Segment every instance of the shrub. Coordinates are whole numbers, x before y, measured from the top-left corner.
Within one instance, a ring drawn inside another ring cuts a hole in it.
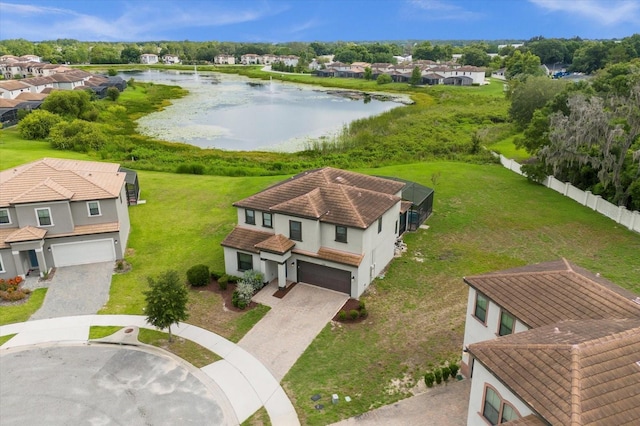
[[[211,278],[215,280],[217,280],[221,278],[221,277],[226,274],[220,272],[212,271],[211,274]]]
[[[376,80],[377,84],[381,85],[383,84],[387,84],[392,82],[392,77],[387,74],[380,74],[377,78]]]
[[[263,281],[264,275],[258,271],[253,270],[248,270],[244,272],[243,277],[241,281],[248,284],[252,286],[254,292],[260,290],[264,285]]]
[[[354,309],[349,312],[349,314],[352,320],[354,320],[358,318],[360,314],[359,311]]]
[[[435,377],[434,373],[430,372],[427,372],[424,377],[425,382],[426,386],[430,388],[433,387],[434,381],[435,381]]]
[[[239,282],[237,286],[238,300],[237,305],[240,309],[244,309],[250,302],[254,292],[254,288],[249,284],[245,282]]]
[[[208,266],[203,264],[199,264],[190,268],[187,272],[187,279],[190,284],[195,287],[204,286],[208,284],[210,279],[209,270]]]
[[[348,313],[344,310],[341,310],[338,315],[338,318],[342,321],[346,320],[347,314]]]
[[[233,284],[237,284],[240,278],[232,275],[228,275],[228,282]]]
[[[459,370],[459,366],[455,363],[451,363],[449,366],[450,372],[451,372],[451,376],[452,378],[456,378]]]
[[[441,368],[443,381],[447,381],[450,376],[451,372],[449,367],[447,366],[445,366]]]
[[[217,279],[217,280],[220,290],[226,290],[228,286],[228,276],[226,275],[222,275],[222,276]]]
[[[358,309],[362,310],[365,309],[365,302],[363,301],[359,301],[359,305]]]
[[[439,384],[442,382],[442,370],[439,368],[438,368],[434,370],[435,381],[438,385]]]
[[[97,151],[107,143],[107,137],[103,131],[103,127],[99,124],[77,119],[70,122],[62,121],[52,127],[49,134],[49,140],[53,149],[72,150],[80,152],[85,152],[93,150]]]
[[[39,109],[30,113],[19,122],[18,129],[21,137],[28,140],[41,139],[46,139],[49,135],[51,128],[63,120],[60,116],[45,110],[39,110]]]
[[[366,308],[362,308],[359,313],[360,317],[364,318],[365,317],[368,315],[368,310],[367,312]]]
[[[181,174],[186,174],[203,175],[204,173],[204,166],[200,164],[181,164],[176,168],[176,173]]]

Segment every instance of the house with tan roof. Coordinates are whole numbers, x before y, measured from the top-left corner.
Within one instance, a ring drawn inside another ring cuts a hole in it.
[[[358,298],[394,257],[396,242],[404,229],[412,203],[401,201],[405,182],[327,167],[302,173],[233,204],[237,209],[238,224],[222,243],[225,261],[225,273],[240,276],[247,270],[256,270],[264,274],[266,283],[276,280],[282,289],[293,282],[302,282],[349,294],[352,298]]]
[[[140,56],[140,63],[145,64],[155,64],[159,62],[159,60],[158,55],[155,54],[145,53],[141,55]]]
[[[48,272],[51,268],[98,262],[114,261],[123,258],[130,230],[128,204],[136,203],[139,191],[136,172],[121,168],[118,164],[87,161],[45,158],[0,172],[0,277],[7,278]]]
[[[467,277],[463,280],[470,286],[465,329],[462,373],[472,379],[467,425],[505,424],[514,425],[556,425],[634,424],[640,420],[640,298],[639,296],[563,259],[477,276]]]

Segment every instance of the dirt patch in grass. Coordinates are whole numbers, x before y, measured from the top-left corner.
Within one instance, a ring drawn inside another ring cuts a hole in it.
[[[237,335],[238,323],[239,318],[248,312],[259,306],[256,302],[252,302],[243,310],[233,306],[232,301],[232,296],[235,289],[235,285],[229,283],[226,290],[221,290],[216,280],[212,280],[208,285],[199,287],[191,287],[189,293],[190,294],[188,307],[189,317],[188,322],[192,324],[214,332],[226,338],[231,338]]]

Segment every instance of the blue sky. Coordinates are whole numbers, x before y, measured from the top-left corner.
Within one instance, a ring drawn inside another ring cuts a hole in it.
[[[0,39],[21,38],[34,41],[70,38],[85,41],[148,41],[169,40],[263,42],[312,41],[434,40],[485,39],[528,39],[534,36],[597,39],[622,38],[640,32],[640,0],[246,0],[127,0],[0,0]]]

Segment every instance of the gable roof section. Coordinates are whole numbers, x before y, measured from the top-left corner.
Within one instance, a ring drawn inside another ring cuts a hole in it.
[[[12,204],[66,200],[75,201],[115,198],[119,195],[125,179],[125,173],[119,171],[119,164],[73,160],[44,158],[40,160],[0,172],[0,206],[8,206]]]
[[[5,243],[20,242],[39,240],[43,239],[47,232],[47,230],[31,226],[25,226],[27,227],[20,228],[16,230],[7,236],[4,240]]]
[[[274,236],[274,234],[267,232],[254,230],[237,226],[225,238],[221,243],[222,246],[233,248],[254,253],[259,253],[259,249],[256,248],[257,245]]]
[[[640,304],[634,301],[636,295],[608,281],[570,263],[565,260],[561,260],[476,276],[463,278],[466,283],[489,298],[531,328],[552,324],[563,320],[588,319],[640,318]]]
[[[255,244],[255,246],[258,250],[270,252],[281,255],[284,254],[290,250],[295,246],[295,242],[294,242],[285,236],[281,234],[276,234],[259,243]]]
[[[320,220],[326,222],[361,228],[366,228],[401,199],[396,194],[404,187],[404,183],[382,178],[327,167],[302,173],[233,204],[238,207],[277,212]]]
[[[628,319],[566,321],[500,338],[469,345],[469,352],[535,411],[552,424],[580,425],[603,424],[630,424],[640,418],[640,343],[640,318]]]

